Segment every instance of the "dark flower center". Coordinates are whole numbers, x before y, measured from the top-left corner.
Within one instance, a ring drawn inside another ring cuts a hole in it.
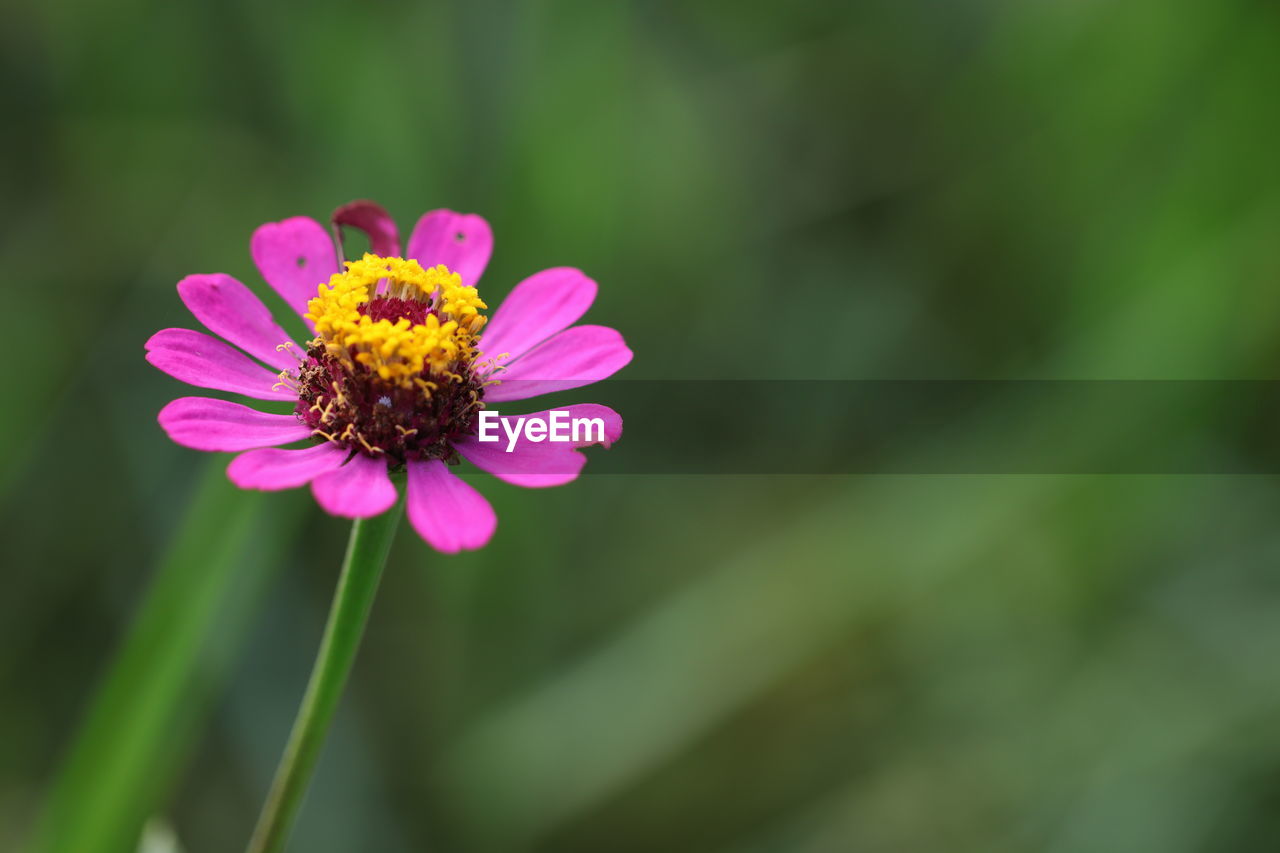
[[[386,458],[394,471],[412,460],[441,459],[449,463],[457,460],[449,443],[471,433],[483,396],[483,386],[467,365],[457,378],[442,378],[408,386],[383,380],[373,370],[360,364],[351,365],[330,353],[322,343],[312,344],[298,374],[299,401],[295,409],[298,418],[324,439],[369,456]],[[371,302],[370,316],[394,320],[409,314],[415,305],[428,307],[412,300],[380,299]],[[405,304],[379,306],[380,302]]]
[[[408,320],[412,326],[425,323],[427,317],[433,313],[430,303],[414,299],[381,296],[358,306],[357,311],[375,321],[386,319],[393,322],[403,318]]]

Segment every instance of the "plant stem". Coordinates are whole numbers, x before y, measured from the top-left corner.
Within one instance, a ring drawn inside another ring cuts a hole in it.
[[[393,539],[403,511],[403,489],[400,501],[389,511],[377,517],[356,520],[353,525],[342,569],[317,657],[285,750],[247,850],[251,853],[277,853],[283,849],[291,826],[305,794],[361,639]]]

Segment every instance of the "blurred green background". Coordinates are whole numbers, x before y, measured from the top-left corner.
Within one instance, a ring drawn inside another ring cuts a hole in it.
[[[184,388],[143,363],[142,343],[156,328],[191,324],[172,286],[186,273],[228,271],[280,306],[253,270],[247,242],[257,224],[373,197],[407,230],[430,207],[480,212],[494,225],[497,249],[480,288],[492,306],[519,278],[549,265],[578,265],[602,283],[589,321],[619,327],[636,353],[629,378],[1273,378],[1280,351],[1280,7],[1260,0],[1150,0],[597,3],[175,2],[8,4],[0,37],[4,123],[0,246],[8,354],[0,424],[4,592],[0,596],[0,850],[131,851],[148,817],[152,850],[235,851],[245,842],[304,687],[348,531],[300,494],[237,494],[216,459],[171,445],[154,413]],[[476,478],[501,515],[495,541],[479,554],[442,558],[402,528],[368,634],[291,848],[300,851],[1019,851],[1161,853],[1271,850],[1280,836],[1280,492],[1273,477],[660,477],[591,475],[566,488],[535,493]],[[798,436],[804,400],[791,401]]]

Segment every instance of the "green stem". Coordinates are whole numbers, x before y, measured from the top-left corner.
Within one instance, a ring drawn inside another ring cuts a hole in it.
[[[395,507],[380,516],[356,520],[353,525],[343,566],[318,654],[285,750],[247,850],[251,853],[277,853],[283,849],[292,823],[305,794],[361,639],[402,511],[404,500],[403,495]]]

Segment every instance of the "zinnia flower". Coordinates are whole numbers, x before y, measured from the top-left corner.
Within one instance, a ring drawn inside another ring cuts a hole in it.
[[[394,505],[399,495],[389,474],[407,470],[407,514],[416,531],[437,550],[450,553],[483,547],[496,529],[496,515],[485,497],[449,470],[462,457],[506,482],[527,487],[555,486],[574,480],[587,460],[578,448],[594,443],[610,444],[621,436],[622,419],[605,405],[579,404],[557,410],[605,421],[603,442],[522,443],[509,453],[504,445],[477,441],[476,415],[486,404],[517,400],[604,380],[633,358],[619,333],[610,327],[574,324],[593,303],[598,286],[577,268],[548,268],[520,282],[488,321],[477,286],[494,246],[490,227],[482,217],[436,209],[418,220],[402,259],[394,221],[376,204],[359,201],[335,211],[333,222],[340,242],[342,224],[358,227],[369,235],[372,253],[339,266],[340,246],[315,219],[297,217],[259,227],[251,238],[251,256],[266,282],[299,314],[315,336],[302,347],[295,343],[246,285],[226,274],[190,275],[177,284],[178,294],[196,319],[219,338],[186,329],[163,329],[146,342],[147,360],[166,374],[195,386],[294,404],[294,414],[273,414],[221,399],[183,396],[161,410],[159,423],[174,442],[202,451],[243,451],[227,467],[231,481],[245,489],[278,490],[309,485],[320,506],[333,515],[356,518],[378,515]],[[548,418],[545,411],[525,418]]]

